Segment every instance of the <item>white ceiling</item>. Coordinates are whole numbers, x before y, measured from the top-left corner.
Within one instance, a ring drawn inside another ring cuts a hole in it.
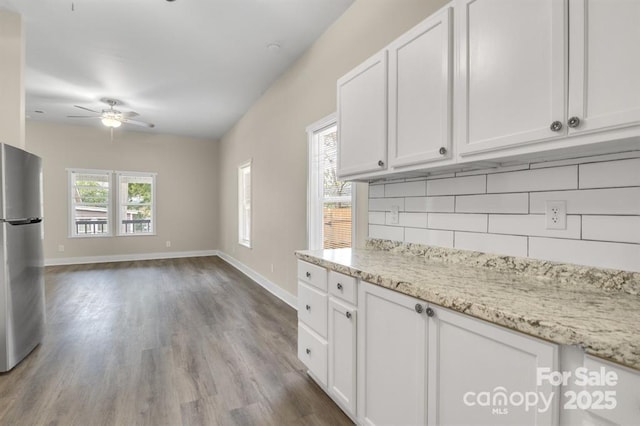
[[[155,123],[155,129],[124,125],[128,129],[217,139],[223,135],[270,85],[289,66],[352,4],[354,0],[176,0],[172,2],[160,0],[0,0],[0,7],[22,14],[25,29],[26,49],[25,89],[27,114],[31,119],[100,127],[100,120],[69,119],[66,115],[86,115],[74,104],[97,110],[108,108],[99,100],[106,97],[122,101],[121,111],[134,110],[141,115],[135,119]],[[267,47],[274,42],[282,47],[275,52]]]

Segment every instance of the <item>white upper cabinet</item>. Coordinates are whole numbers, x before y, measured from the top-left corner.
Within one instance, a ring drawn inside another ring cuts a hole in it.
[[[571,0],[569,4],[570,16],[570,27],[569,109],[569,134],[629,125],[640,124],[640,11],[640,1],[632,0]]]
[[[382,171],[387,168],[387,52],[384,50],[371,58],[338,80],[338,161],[337,169],[339,177]]]
[[[399,38],[388,47],[389,55],[389,166],[394,167],[409,166],[422,163],[426,163],[451,157],[452,137],[451,133],[452,83],[452,29],[453,9],[448,7],[438,12]]]
[[[561,137],[567,134],[565,122],[566,110],[567,25],[565,1],[556,0],[458,0],[456,4],[458,56],[458,66],[456,78],[456,135],[459,155],[491,151],[506,147]]]

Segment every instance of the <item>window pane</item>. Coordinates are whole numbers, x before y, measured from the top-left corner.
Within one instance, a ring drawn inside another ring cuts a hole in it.
[[[322,184],[322,221],[323,248],[327,249],[351,247],[352,233],[351,188],[351,183],[337,180],[337,127],[333,126],[319,133],[318,138],[321,153],[320,160]]]
[[[109,207],[110,175],[107,171],[103,173],[97,172],[70,172],[71,207],[70,212],[71,217],[70,224],[70,236],[98,236],[110,234]]]
[[[118,225],[120,235],[126,235],[147,234],[155,232],[154,217],[155,200],[153,199],[154,193],[153,187],[155,180],[154,175],[131,175],[119,174],[119,186]]]
[[[250,163],[239,166],[238,170],[238,242],[243,245],[251,248],[251,164]]]

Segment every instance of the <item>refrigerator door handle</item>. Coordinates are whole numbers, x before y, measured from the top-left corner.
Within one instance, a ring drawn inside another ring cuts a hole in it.
[[[11,220],[13,219],[4,220],[4,222],[8,223],[11,225],[21,225],[34,224],[42,222],[43,218],[33,217],[32,218],[18,219]]]

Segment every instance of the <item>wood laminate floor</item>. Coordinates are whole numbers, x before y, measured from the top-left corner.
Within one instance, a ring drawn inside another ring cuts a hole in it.
[[[352,423],[306,374],[296,354],[297,334],[296,312],[217,257],[195,258],[52,267],[46,269],[47,328],[44,342],[11,372],[0,375],[0,425],[336,425]]]

